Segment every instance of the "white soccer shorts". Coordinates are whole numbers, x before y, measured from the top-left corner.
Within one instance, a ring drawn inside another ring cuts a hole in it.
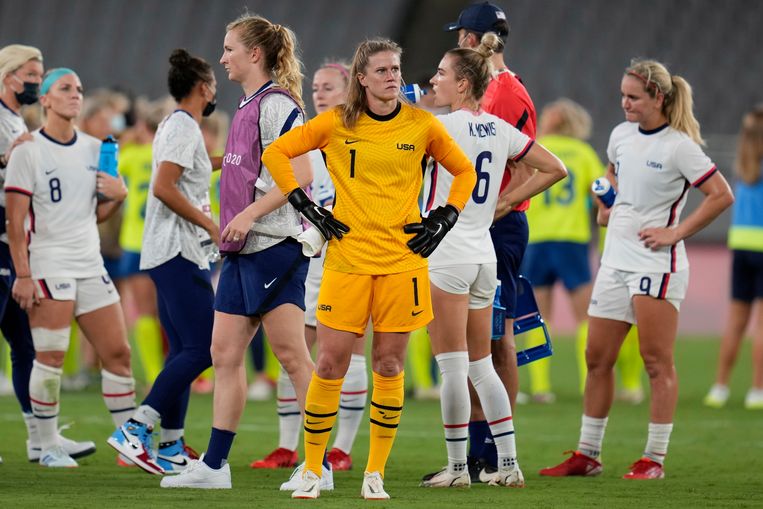
[[[105,274],[101,276],[86,278],[47,278],[34,280],[38,297],[64,301],[75,301],[74,317],[120,302],[120,296],[109,276]]]
[[[429,267],[430,282],[438,288],[446,292],[460,295],[469,294],[469,309],[483,309],[493,304],[497,285],[497,264],[494,262],[482,264],[466,264],[436,267]]]

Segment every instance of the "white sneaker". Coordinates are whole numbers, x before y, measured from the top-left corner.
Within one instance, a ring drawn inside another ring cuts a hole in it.
[[[225,462],[220,469],[213,469],[203,462],[203,453],[199,460],[192,460],[186,469],[176,475],[163,477],[160,484],[161,488],[185,488],[208,489],[232,489],[231,476],[229,463]]]
[[[67,429],[70,425],[64,425],[59,429],[58,442],[63,448],[66,453],[72,458],[81,458],[93,454],[96,450],[95,442],[89,441],[78,442],[67,438],[60,434],[62,430]],[[41,447],[36,443],[31,440],[27,440],[26,444],[28,460],[31,462],[39,462],[41,454]],[[39,435],[33,434],[33,438]]]
[[[69,456],[62,446],[57,446],[43,452],[40,456],[39,460],[39,464],[46,467],[57,468],[75,468],[79,466],[75,460]]]
[[[758,410],[763,409],[763,389],[750,388],[747,393],[745,399],[744,405],[746,409],[753,410]]]
[[[499,469],[494,475],[488,484],[492,486],[500,486],[520,488],[525,486],[524,476],[518,466],[516,466],[510,469]]]
[[[714,384],[706,396],[703,401],[704,405],[713,408],[721,408],[725,406],[730,394],[728,386],[718,384]]]
[[[299,489],[302,485],[305,463],[303,462],[295,468],[287,481],[281,484],[280,491],[294,491]],[[333,470],[323,465],[320,481],[320,490],[325,491],[331,491],[334,489],[333,476]]]
[[[379,472],[365,472],[361,490],[361,497],[367,500],[386,500],[390,498],[384,489],[384,485],[383,480]]]
[[[315,499],[320,496],[321,486],[321,480],[312,470],[303,470],[301,479],[298,488],[293,491],[291,498],[300,499]]]
[[[446,467],[435,473],[426,475],[422,480],[420,486],[425,487],[470,487],[471,481],[468,471],[466,470],[457,475],[451,474]]]

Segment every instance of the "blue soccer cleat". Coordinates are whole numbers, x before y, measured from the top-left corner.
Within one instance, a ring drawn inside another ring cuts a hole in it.
[[[192,455],[193,450],[186,446],[183,438],[173,441],[160,443],[157,455],[157,464],[163,469],[165,474],[176,474],[186,469],[194,459],[198,459],[198,455]]]
[[[119,452],[145,471],[152,474],[159,475],[164,474],[164,469],[158,464],[152,445],[152,429],[146,424],[131,420],[128,420],[125,424],[116,429],[106,442]]]

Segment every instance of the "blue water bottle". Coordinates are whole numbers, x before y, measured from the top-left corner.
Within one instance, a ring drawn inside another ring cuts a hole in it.
[[[592,185],[592,192],[597,195],[605,206],[606,208],[610,208],[614,203],[617,194],[614,188],[606,177],[602,177],[595,180]]]
[[[421,89],[419,85],[414,83],[401,86],[401,91],[408,100],[412,103],[418,103],[420,100],[422,95],[426,95],[426,91]]]
[[[501,285],[499,281],[497,286],[493,304],[492,323],[492,340],[499,340],[504,336],[505,332],[506,308],[501,305],[500,297],[501,295]]]
[[[111,134],[102,141],[100,151],[98,167],[99,171],[106,173],[113,177],[118,177],[118,144],[116,139]],[[106,201],[109,199],[100,193],[98,193],[98,201]]]

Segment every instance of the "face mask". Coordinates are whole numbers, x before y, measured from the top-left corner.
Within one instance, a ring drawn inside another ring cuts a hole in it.
[[[216,96],[212,101],[208,102],[202,112],[202,116],[207,117],[209,116],[215,111],[216,107]]]
[[[111,126],[112,132],[117,134],[122,132],[126,127],[126,120],[124,114],[117,114],[112,117],[111,122]]]
[[[38,101],[39,89],[40,85],[36,83],[26,82],[22,82],[23,86],[23,92],[16,92],[15,96],[18,102],[23,105],[30,105],[35,103]]]

